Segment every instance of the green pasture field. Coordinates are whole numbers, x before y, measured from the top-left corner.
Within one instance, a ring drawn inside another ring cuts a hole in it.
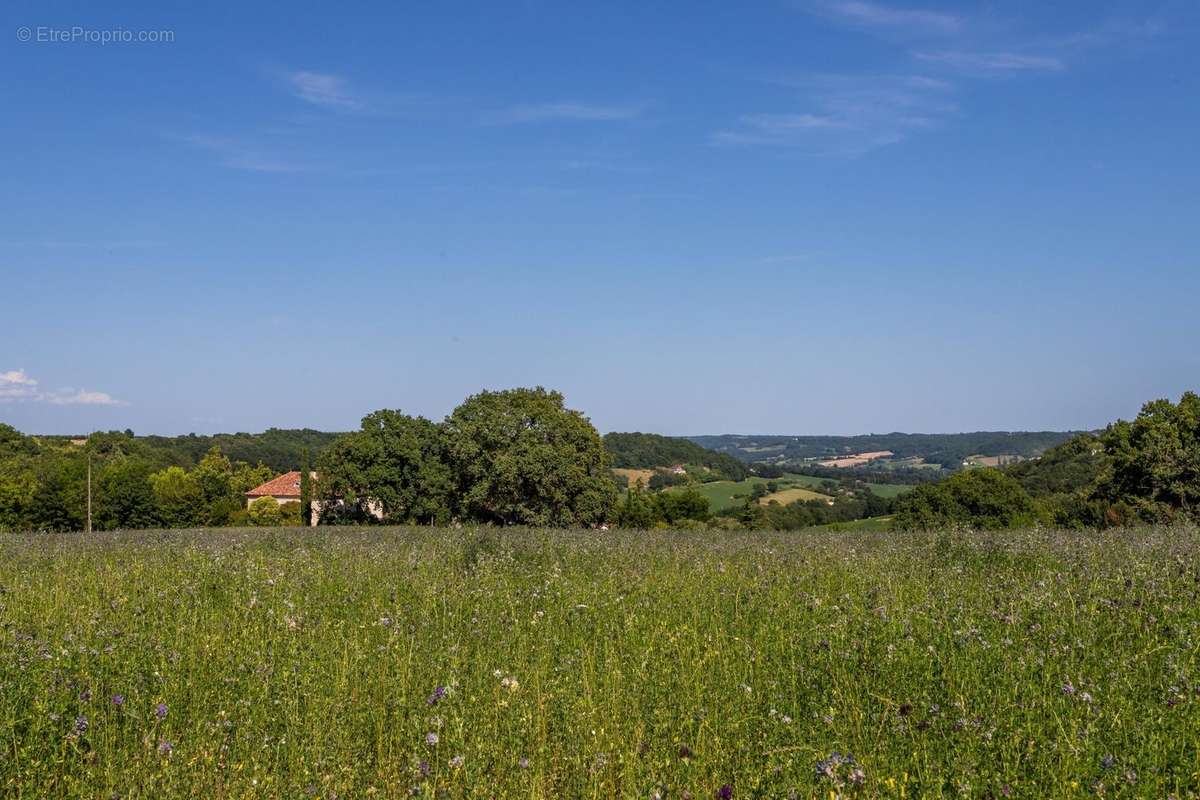
[[[894,484],[868,483],[867,485],[871,492],[881,497],[888,498],[893,498],[912,490],[915,486],[903,484]]]
[[[8,798],[950,798],[1197,797],[1200,787],[1200,534],[1193,527],[1128,531],[887,534],[864,532],[614,532],[475,529],[329,528],[0,536],[0,796]]]
[[[892,516],[881,516],[849,521],[831,523],[816,527],[821,530],[864,532],[882,532],[890,529]]]
[[[742,505],[755,484],[765,485],[769,482],[776,482],[782,489],[793,488],[810,488],[819,487],[825,479],[812,476],[789,473],[779,479],[767,479],[754,476],[743,481],[716,481],[690,486],[709,500],[711,510],[715,512]],[[894,497],[912,489],[913,486],[870,483],[868,486],[872,492],[883,497]],[[667,491],[678,491],[688,487],[673,487]]]
[[[866,484],[872,493],[882,497],[889,498],[895,497],[913,489],[913,485],[905,484],[887,484],[870,482]],[[793,481],[797,484],[810,487],[820,487],[827,479],[814,476],[795,474],[788,474],[783,480]]]
[[[687,486],[671,487],[665,491],[680,491],[690,488],[698,492],[709,500],[710,510],[714,512],[742,505],[751,492],[754,485],[758,484],[766,486],[768,479],[752,477],[742,481],[715,481]],[[789,485],[786,479],[776,479],[781,487]]]

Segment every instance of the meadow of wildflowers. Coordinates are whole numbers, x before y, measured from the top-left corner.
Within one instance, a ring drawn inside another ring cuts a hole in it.
[[[281,798],[437,797],[463,798],[1200,797],[1200,534],[1194,529],[981,534],[610,532],[367,528],[352,529],[154,532],[0,537],[0,797]]]

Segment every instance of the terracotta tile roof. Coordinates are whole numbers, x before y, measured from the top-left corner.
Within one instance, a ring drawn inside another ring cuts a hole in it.
[[[247,497],[262,497],[267,496],[278,497],[300,497],[300,481],[301,473],[297,471],[289,471],[245,493]]]

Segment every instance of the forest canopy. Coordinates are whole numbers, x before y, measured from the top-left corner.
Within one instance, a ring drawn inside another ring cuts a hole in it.
[[[965,471],[933,484],[923,484],[898,502],[894,526],[901,529],[929,529],[957,525],[986,528],[1015,528],[1036,522],[1050,526],[1074,528],[1113,526],[1146,523],[1200,522],[1200,395],[1187,391],[1176,404],[1162,399],[1146,403],[1133,421],[1115,421],[1098,435],[1083,434],[1047,451],[1041,458],[996,470],[988,468]]]

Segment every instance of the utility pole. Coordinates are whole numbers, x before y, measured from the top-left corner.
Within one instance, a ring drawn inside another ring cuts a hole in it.
[[[91,456],[89,452],[87,467],[87,510],[86,533],[90,534],[92,531],[92,475],[92,469]]]

